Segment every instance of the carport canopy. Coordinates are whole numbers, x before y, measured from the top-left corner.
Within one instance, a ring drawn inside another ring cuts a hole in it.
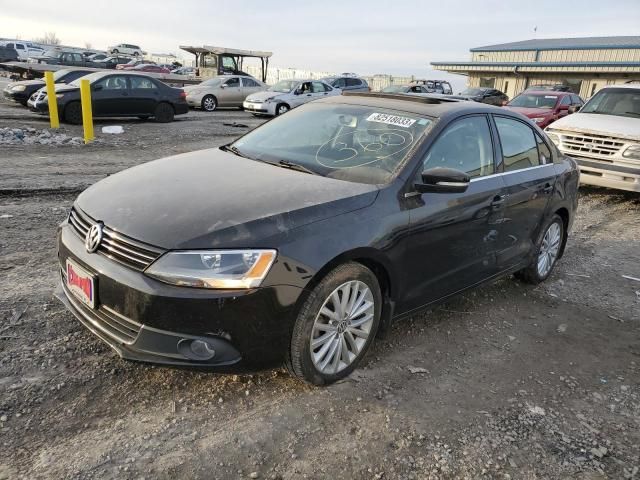
[[[200,67],[202,54],[208,54],[223,55],[235,57],[239,60],[239,68],[241,68],[243,57],[249,57],[258,58],[261,60],[262,82],[266,81],[267,71],[269,59],[272,55],[272,52],[262,51],[246,50],[205,45],[201,46],[185,46],[181,45],[180,48],[185,51],[194,54],[196,58],[196,68]]]

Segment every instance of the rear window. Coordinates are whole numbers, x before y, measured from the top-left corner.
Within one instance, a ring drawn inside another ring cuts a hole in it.
[[[432,120],[413,113],[346,104],[317,104],[309,103],[272,120],[237,140],[233,145],[243,155],[253,159],[269,162],[287,161],[299,164],[319,175],[360,183],[383,184],[391,180],[404,163],[408,154],[432,125]]]

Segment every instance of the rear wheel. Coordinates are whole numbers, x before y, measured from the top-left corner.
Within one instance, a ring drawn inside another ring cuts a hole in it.
[[[563,220],[559,215],[555,214],[545,225],[539,238],[537,244],[536,254],[529,265],[516,273],[516,277],[528,283],[537,284],[547,279],[550,275],[560,255],[561,250],[566,234]]]
[[[71,102],[65,107],[64,112],[64,118],[65,122],[72,124],[82,124],[82,113],[81,106],[80,102]]]
[[[210,112],[214,111],[216,110],[218,105],[217,103],[217,99],[212,95],[207,95],[201,99],[201,106],[203,110]]]
[[[276,116],[281,115],[289,111],[290,109],[289,105],[283,103],[276,105]]]
[[[337,266],[314,288],[299,311],[293,330],[289,354],[285,363],[292,374],[304,381],[316,385],[326,385],[346,377],[357,367],[369,348],[376,334],[380,320],[382,304],[382,296],[377,278],[369,269],[358,263],[352,262]]]
[[[172,106],[167,103],[161,103],[157,105],[154,113],[155,121],[161,123],[168,123],[174,120],[174,110]]]

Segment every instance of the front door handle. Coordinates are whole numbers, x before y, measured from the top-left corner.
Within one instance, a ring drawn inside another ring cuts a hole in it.
[[[495,210],[500,210],[504,204],[508,196],[508,194],[495,195],[491,203],[492,210],[497,211]]]
[[[554,188],[552,184],[548,183],[546,183],[543,189],[543,192],[547,194],[548,194],[552,193]]]

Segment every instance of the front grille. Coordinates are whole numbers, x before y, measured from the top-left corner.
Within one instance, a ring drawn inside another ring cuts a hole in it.
[[[66,272],[61,270],[62,283],[65,294],[76,310],[87,320],[93,325],[104,333],[122,343],[130,344],[134,342],[141,329],[142,325],[126,317],[103,305],[101,305],[96,309],[89,308],[81,302],[75,299],[74,295],[67,287],[66,276]]]
[[[103,238],[97,252],[111,259],[134,269],[141,271],[146,268],[164,252],[162,249],[137,241],[115,231],[104,225],[103,230]],[[97,222],[85,214],[72,207],[69,217],[69,223],[78,236],[84,241],[87,233],[91,226]]]
[[[562,145],[565,150],[570,153],[594,154],[606,157],[616,155],[624,145],[625,143],[612,137],[592,134],[588,135],[579,134],[571,134],[563,133],[561,136]]]

